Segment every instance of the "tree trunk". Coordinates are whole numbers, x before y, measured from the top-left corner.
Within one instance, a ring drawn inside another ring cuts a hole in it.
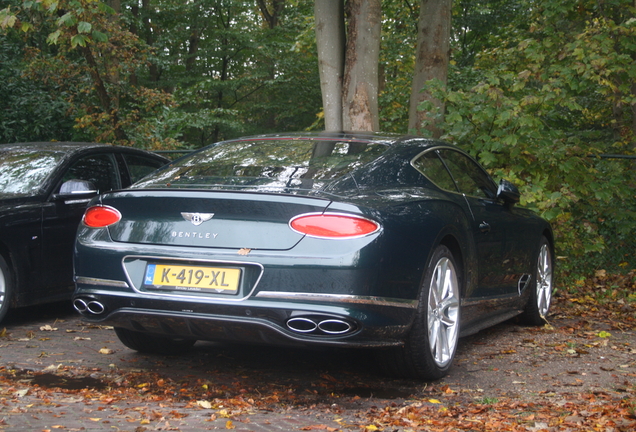
[[[80,49],[88,65],[89,72],[93,81],[94,86],[102,107],[104,111],[108,113],[111,117],[113,132],[116,139],[120,141],[126,141],[128,138],[125,132],[121,127],[118,116],[117,107],[113,108],[114,103],[106,88],[105,84],[99,72],[99,68],[90,47],[87,46]]]
[[[432,97],[430,92],[422,91],[427,80],[438,79],[445,84],[447,82],[450,53],[451,7],[453,0],[421,0],[415,70],[411,94],[409,112],[409,130],[414,130],[419,133],[426,129],[432,133],[435,138],[440,136],[441,132],[434,123],[428,112],[418,111],[418,105],[424,101],[429,101],[443,112],[444,108],[443,102]],[[425,121],[430,123],[423,128]]]
[[[343,126],[344,130],[361,131],[379,131],[378,96],[378,74],[381,22],[381,7],[380,0],[349,0],[348,5],[349,23],[348,27],[345,60],[345,70],[343,82]]]
[[[342,100],[342,82],[344,70],[345,29],[344,24],[344,5],[343,0],[316,0],[314,9],[316,23],[315,27],[319,64],[319,69],[325,124],[325,129],[329,131],[339,131],[343,129]]]
[[[278,24],[280,16],[284,8],[285,4],[285,0],[270,0],[269,3],[265,0],[258,0],[257,2],[260,10],[263,17],[267,23],[270,29],[274,29]]]

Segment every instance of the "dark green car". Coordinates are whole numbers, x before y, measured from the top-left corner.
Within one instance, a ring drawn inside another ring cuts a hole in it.
[[[496,184],[481,166],[457,147],[425,138],[364,133],[317,133],[249,137],[218,143],[181,158],[126,190],[102,194],[88,209],[78,232],[75,256],[75,308],[89,321],[112,325],[121,341],[128,347],[143,352],[172,353],[188,349],[198,340],[226,340],[269,344],[311,346],[374,347],[383,366],[393,374],[428,379],[440,378],[449,370],[460,337],[520,314],[529,324],[542,324],[548,312],[552,291],[553,235],[548,222],[518,206],[519,191],[506,180]]]

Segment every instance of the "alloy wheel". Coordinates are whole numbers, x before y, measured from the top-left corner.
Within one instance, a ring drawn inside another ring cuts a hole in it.
[[[552,268],[552,262],[548,245],[544,243],[541,247],[539,253],[537,265],[536,297],[537,305],[537,309],[541,317],[545,317],[547,314],[550,306],[552,293],[552,279],[553,275]]]
[[[428,337],[429,345],[434,362],[439,367],[444,367],[452,360],[458,340],[459,319],[459,284],[456,269],[450,259],[443,257],[436,264],[431,281],[428,298]]]

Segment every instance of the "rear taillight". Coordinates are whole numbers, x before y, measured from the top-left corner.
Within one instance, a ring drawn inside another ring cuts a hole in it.
[[[376,232],[381,227],[377,223],[371,220],[357,216],[342,214],[309,214],[297,216],[290,221],[290,227],[299,233],[314,237],[323,238],[344,238],[361,237]]]
[[[88,226],[94,228],[103,228],[118,222],[121,220],[121,213],[114,208],[106,206],[94,206],[87,209],[83,217],[83,223]]]

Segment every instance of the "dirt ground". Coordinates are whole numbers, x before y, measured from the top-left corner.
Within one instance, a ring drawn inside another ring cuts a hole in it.
[[[0,408],[22,409],[36,400],[68,397],[68,393],[89,387],[102,398],[120,398],[124,387],[148,403],[153,400],[165,406],[206,408],[214,413],[229,412],[239,421],[251,412],[253,431],[260,413],[309,416],[295,429],[308,430],[317,429],[424,430],[414,426],[406,427],[409,421],[415,426],[416,417],[405,421],[404,410],[420,410],[418,420],[423,425],[421,409],[442,409],[455,413],[451,423],[440,423],[440,430],[461,430],[458,421],[477,421],[483,406],[511,413],[532,411],[531,417],[515,430],[587,430],[583,415],[572,429],[561,429],[535,416],[550,416],[544,411],[572,405],[565,414],[559,414],[561,423],[582,411],[589,414],[607,404],[625,408],[623,414],[612,420],[611,428],[597,430],[634,430],[636,419],[632,418],[636,404],[636,328],[629,319],[636,311],[632,303],[622,307],[620,316],[611,312],[587,313],[588,308],[569,304],[573,298],[557,298],[553,314],[546,325],[538,328],[522,326],[511,320],[461,340],[453,367],[446,378],[431,383],[387,378],[378,371],[371,351],[313,350],[207,343],[198,342],[193,351],[183,356],[153,356],[141,355],[121,345],[111,328],[89,325],[67,307],[25,309],[15,314],[1,326],[0,353]],[[494,411],[490,411],[489,418],[470,430],[508,430],[487,427]],[[426,430],[436,430],[429,417]],[[469,409],[474,413],[472,420],[465,420]],[[200,401],[214,401],[210,407]]]

